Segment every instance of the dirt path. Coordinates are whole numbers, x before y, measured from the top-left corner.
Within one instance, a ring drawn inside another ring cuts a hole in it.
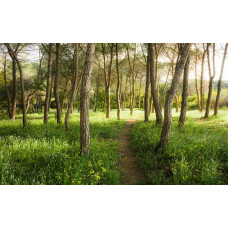
[[[120,160],[119,161],[119,168],[122,172],[121,184],[126,185],[146,184],[146,179],[144,174],[140,168],[139,168],[132,150],[130,146],[130,138],[129,133],[131,126],[138,120],[134,119],[130,119],[132,120],[127,120],[127,124],[125,128],[120,132],[118,140],[119,144],[119,152],[121,156]]]

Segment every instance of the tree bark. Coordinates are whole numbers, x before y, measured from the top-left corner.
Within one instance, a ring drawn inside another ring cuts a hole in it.
[[[135,75],[134,77],[135,73],[135,68],[136,52],[136,43],[135,46],[134,52],[133,67],[131,64],[129,50],[128,46],[126,46],[127,51],[128,61],[129,65],[132,78],[132,87],[130,91],[131,91],[130,94],[130,115],[133,115],[134,104],[135,100]]]
[[[139,105],[138,103],[138,108],[140,111],[141,107],[141,95],[142,83],[142,79],[143,77],[141,73],[140,79],[139,92],[139,97],[138,101]]]
[[[99,100],[99,94],[100,82],[100,78],[99,67],[98,69],[97,77],[96,88],[96,92],[94,94],[94,112],[96,112],[97,108],[98,98]]]
[[[198,58],[197,51],[198,51],[197,46],[195,43],[196,54],[195,55],[195,87],[197,96],[198,110],[202,109],[200,107],[200,102],[199,95],[198,86],[197,71],[197,66],[198,60],[197,62]]]
[[[151,95],[153,99],[153,104],[155,109],[156,115],[156,123],[158,124],[162,124],[162,114],[159,102],[158,95],[156,87],[156,83],[154,71],[154,51],[153,44],[149,43],[148,45],[150,56],[150,73],[151,91]]]
[[[221,90],[221,86],[223,73],[225,61],[227,52],[228,44],[228,43],[226,43],[224,52],[223,59],[220,72],[220,76],[219,78],[217,92],[215,104],[214,109],[214,115],[216,116],[218,114],[219,102]]]
[[[117,83],[116,94],[117,110],[117,119],[120,120],[120,80],[119,69],[118,54],[118,45],[116,42],[116,60],[117,76]]]
[[[10,119],[11,117],[11,99],[8,86],[7,84],[6,73],[6,65],[7,61],[6,59],[6,55],[5,53],[4,60],[4,79],[5,85],[7,96],[8,110],[8,114]]]
[[[51,99],[50,95],[52,94],[50,93],[51,87],[51,75],[52,59],[52,43],[49,44],[48,61],[48,68],[47,81],[46,94],[44,108],[44,121],[45,125],[48,121],[49,104],[49,100]]]
[[[110,116],[110,91],[111,81],[112,65],[113,64],[114,44],[111,44],[110,62],[109,67],[108,74],[107,76],[106,67],[106,61],[105,52],[105,48],[104,44],[102,44],[102,48],[104,63],[104,69],[103,67],[104,71],[105,83],[106,101],[106,118],[109,118]]]
[[[170,89],[168,90],[165,104],[164,113],[164,122],[161,135],[160,141],[159,148],[163,148],[168,142],[171,128],[172,118],[172,107],[175,96],[176,95],[177,87],[179,83],[181,76],[183,73],[184,69],[190,50],[191,44],[186,43],[182,49],[180,58],[177,64],[176,65],[174,76],[172,81]]]
[[[149,121],[149,94],[150,78],[150,53],[149,53],[150,51],[148,47],[147,61],[146,74],[146,82],[145,91],[144,106],[144,112],[145,116],[144,120],[145,122]]]
[[[59,88],[60,72],[60,44],[58,43],[56,43],[56,72],[54,88],[55,98],[57,113],[57,123],[60,124],[61,124],[61,107],[59,95]]]
[[[179,121],[179,126],[183,126],[185,123],[187,108],[188,89],[188,79],[189,73],[190,57],[190,52],[184,68],[183,86],[182,97],[181,107],[181,111]]]
[[[65,127],[66,131],[69,131],[69,119],[71,111],[72,110],[75,97],[77,90],[77,86],[78,70],[78,45],[76,42],[74,50],[75,61],[74,64],[74,71],[73,69],[74,75],[74,82],[72,86],[72,90],[70,102],[68,106],[67,112],[65,118]]]
[[[85,61],[85,65],[81,83],[80,105],[80,149],[81,153],[88,157],[90,152],[90,137],[89,116],[89,96],[91,75],[92,69],[93,55],[95,48],[95,44],[87,44],[87,48]]]
[[[209,84],[208,96],[206,108],[205,113],[205,118],[208,118],[209,117],[211,101],[213,85],[213,80],[215,76],[215,44],[213,44],[213,64],[212,62],[213,66],[213,73],[212,75],[211,69],[210,58],[210,54],[209,50],[210,44],[207,44],[207,49],[208,65],[209,75],[210,79]]]
[[[203,80],[204,74],[204,64],[205,60],[206,50],[204,47],[204,43],[203,46],[204,49],[202,57],[201,70],[200,86],[200,103],[201,103],[200,107],[200,111],[202,112],[204,108],[204,83],[203,85],[204,81],[203,83],[204,78]]]
[[[17,95],[17,85],[16,70],[16,62],[13,58],[12,60],[12,68],[13,84],[13,91],[12,100],[12,104],[11,119],[14,120],[15,120],[16,115],[16,111]]]
[[[26,125],[26,112],[25,97],[24,84],[23,73],[21,65],[19,60],[18,60],[16,52],[14,52],[10,45],[11,44],[5,44],[8,50],[11,57],[11,58],[15,60],[18,66],[20,75],[21,92],[22,107],[23,117],[23,127],[27,126]]]

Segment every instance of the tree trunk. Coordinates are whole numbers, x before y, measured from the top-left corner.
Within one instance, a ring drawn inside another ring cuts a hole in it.
[[[7,96],[8,110],[8,114],[10,119],[11,117],[11,99],[8,86],[7,84],[6,73],[6,67],[7,59],[6,61],[6,56],[5,54],[4,61],[4,79],[5,85]]]
[[[146,82],[145,91],[144,106],[144,111],[145,117],[144,121],[146,122],[149,121],[149,94],[150,78],[150,59],[149,50],[148,48],[147,60],[146,75]]]
[[[110,116],[110,86],[106,86],[106,118],[109,118]]]
[[[203,53],[202,57],[201,70],[200,86],[200,105],[201,103],[200,107],[200,111],[202,112],[204,108],[204,83],[203,85],[204,81],[203,83],[204,78],[203,80],[204,74],[204,66],[205,58],[206,50],[205,47]]]
[[[94,112],[96,112],[97,108],[98,98],[99,100],[99,94],[100,80],[99,67],[98,70],[97,79],[96,88],[96,92],[94,94]]]
[[[136,43],[135,46],[134,52],[133,67],[131,64],[129,50],[128,46],[126,46],[127,51],[128,61],[129,65],[132,78],[132,87],[130,89],[130,115],[133,115],[134,104],[135,100],[135,75],[134,77],[135,73],[135,68],[136,52]]]
[[[141,75],[140,79],[139,92],[139,97],[138,101],[139,105],[138,103],[138,108],[140,111],[141,107],[141,92],[142,84],[142,80],[143,76]]]
[[[16,70],[16,63],[15,59],[12,59],[12,68],[13,84],[13,89],[12,104],[11,119],[14,120],[15,120],[16,115],[16,111],[17,95],[17,85]]]
[[[46,124],[48,121],[49,104],[50,103],[49,100],[51,99],[50,96],[51,92],[50,94],[51,86],[51,74],[52,58],[52,45],[50,42],[49,46],[48,67],[47,81],[46,94],[44,106],[44,123]]]
[[[205,118],[208,118],[209,117],[211,101],[213,86],[213,80],[215,76],[215,44],[213,44],[213,75],[211,72],[210,55],[209,49],[210,45],[211,44],[207,44],[207,50],[208,64],[209,74],[210,78],[209,85],[208,95],[207,104],[205,112]]]
[[[78,44],[75,44],[74,53],[75,58],[74,67],[73,74],[74,72],[74,82],[72,86],[72,90],[70,102],[68,106],[67,112],[65,118],[65,127],[66,131],[69,131],[69,119],[71,111],[72,110],[75,97],[77,90],[77,85],[78,69]]]
[[[117,83],[116,94],[117,110],[117,119],[120,120],[120,79],[119,70],[118,55],[118,45],[116,42],[116,59],[117,75]]]
[[[225,61],[227,52],[228,44],[226,43],[224,52],[223,59],[221,67],[220,75],[218,83],[217,93],[214,109],[214,115],[216,116],[218,114],[219,102],[221,90],[221,86],[223,73]]]
[[[182,95],[181,110],[179,121],[179,126],[183,126],[185,122],[187,109],[188,90],[188,79],[189,73],[190,57],[190,53],[189,55],[184,68],[183,87]]]
[[[104,71],[105,83],[106,101],[106,118],[109,118],[110,116],[110,91],[111,81],[112,65],[113,64],[114,44],[111,44],[111,48],[109,69],[108,71],[108,75],[107,76],[106,69],[106,63],[105,48],[104,44],[102,44],[102,48],[104,63],[104,69],[103,67]]]
[[[20,75],[21,92],[22,109],[23,117],[23,127],[27,126],[26,125],[26,112],[25,97],[24,84],[23,73],[22,68],[20,62],[17,57],[17,55],[12,49],[10,45],[11,44],[5,44],[8,50],[11,57],[11,58],[15,60],[18,66]]]
[[[89,116],[89,98],[90,84],[92,68],[93,59],[93,55],[95,48],[95,44],[87,44],[87,49],[86,54],[84,71],[83,73],[81,85],[80,104],[80,150],[84,155],[88,157],[90,152],[90,137]]]
[[[151,91],[151,95],[153,99],[153,102],[156,114],[156,123],[158,124],[162,124],[162,114],[158,98],[158,95],[156,87],[156,83],[154,71],[154,51],[153,44],[149,43],[148,46],[150,57],[150,73]]]
[[[196,52],[195,59],[195,87],[197,96],[198,110],[201,110],[200,105],[199,95],[198,86],[197,71],[197,61],[198,63],[197,59],[198,61],[197,53],[197,49],[198,51],[196,44],[195,45]]]
[[[163,148],[168,142],[171,128],[172,118],[172,107],[175,96],[176,95],[177,87],[179,83],[181,76],[183,73],[184,69],[190,50],[191,44],[186,43],[182,49],[180,58],[177,64],[176,65],[174,76],[172,81],[170,89],[168,90],[165,104],[164,113],[164,122],[161,135],[160,141],[159,148]]]
[[[61,107],[59,95],[59,88],[60,72],[60,52],[59,47],[60,49],[60,44],[58,43],[56,43],[56,73],[54,89],[56,105],[57,113],[57,123],[60,124],[61,124]]]

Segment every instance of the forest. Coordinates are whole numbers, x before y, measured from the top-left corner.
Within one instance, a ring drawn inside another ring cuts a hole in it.
[[[228,78],[227,43],[1,43],[0,48],[0,185],[166,185],[228,185]]]

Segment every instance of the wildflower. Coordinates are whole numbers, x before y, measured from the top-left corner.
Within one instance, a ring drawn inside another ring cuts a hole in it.
[[[90,174],[93,174],[94,172],[94,170],[90,170]]]

